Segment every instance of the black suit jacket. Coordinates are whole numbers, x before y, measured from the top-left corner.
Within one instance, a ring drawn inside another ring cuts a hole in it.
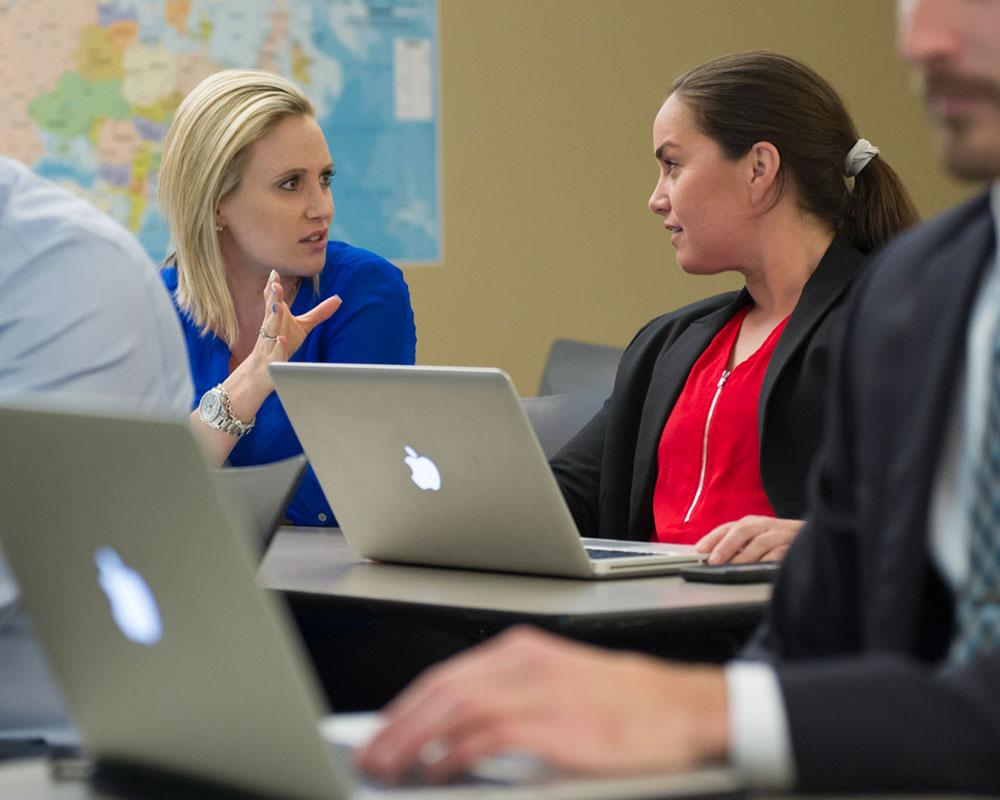
[[[981,197],[897,239],[870,265],[846,314],[845,339],[831,387],[828,430],[819,463],[806,526],[790,548],[757,642],[748,653],[774,659],[786,706],[800,787],[827,790],[881,789],[1000,790],[1000,653],[992,653],[961,669],[941,668],[953,631],[951,596],[929,561],[929,503],[947,421],[961,376],[970,311],[980,277],[997,250],[988,198]]]
[[[740,307],[751,301],[746,290],[712,297],[657,318],[640,330],[623,355],[610,399],[590,423],[553,458],[551,466],[582,535],[648,541],[654,536],[652,498],[657,472],[657,449],[666,420],[697,358]],[[758,417],[763,485],[773,509],[780,517],[801,518],[804,512],[808,468],[820,444],[826,388],[830,366],[830,345],[835,341],[845,295],[865,257],[844,239],[836,238],[809,279],[770,360],[761,389]]]

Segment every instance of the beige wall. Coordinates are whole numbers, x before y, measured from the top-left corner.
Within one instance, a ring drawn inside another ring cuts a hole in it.
[[[847,102],[861,130],[900,172],[926,216],[971,193],[941,175],[919,103],[910,93],[907,73],[893,53],[894,3],[881,0],[440,0],[444,234],[443,264],[406,268],[417,317],[420,364],[498,365],[511,373],[522,395],[535,393],[549,342],[562,336],[621,345],[650,317],[739,283],[731,277],[689,277],[679,270],[664,231],[645,206],[656,175],[650,144],[650,123],[674,74],[711,57],[738,50],[773,49],[807,61],[833,82]]]

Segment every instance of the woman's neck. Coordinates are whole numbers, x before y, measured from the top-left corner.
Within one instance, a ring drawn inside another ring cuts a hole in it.
[[[242,324],[245,320],[258,326],[263,319],[265,307],[265,294],[269,273],[262,274],[258,272],[249,273],[227,270],[227,284],[233,301],[238,323]],[[280,277],[284,293],[284,300],[290,307],[293,302],[301,281],[300,277]]]
[[[764,253],[755,268],[744,270],[747,289],[754,302],[754,316],[776,320],[786,318],[796,306],[806,283],[815,271],[834,238],[834,233],[824,226],[798,220],[798,224],[775,226],[766,236]]]

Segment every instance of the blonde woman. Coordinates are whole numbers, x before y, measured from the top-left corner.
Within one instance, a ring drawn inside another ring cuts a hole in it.
[[[294,84],[278,76],[251,70],[226,70],[206,78],[182,101],[166,137],[159,180],[159,199],[171,231],[174,250],[166,260],[162,278],[173,297],[184,330],[197,405],[191,416],[211,458],[237,466],[267,463],[302,452],[269,378],[266,366],[275,361],[414,363],[415,331],[408,290],[400,271],[379,255],[327,238],[335,207],[329,186],[335,169],[311,103]],[[334,518],[311,470],[307,471],[286,515],[295,524],[332,525]]]

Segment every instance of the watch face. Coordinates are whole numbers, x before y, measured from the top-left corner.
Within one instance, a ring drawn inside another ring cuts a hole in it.
[[[218,392],[209,389],[203,396],[199,405],[199,415],[202,420],[207,421],[214,420],[219,414],[221,407],[221,399]]]

